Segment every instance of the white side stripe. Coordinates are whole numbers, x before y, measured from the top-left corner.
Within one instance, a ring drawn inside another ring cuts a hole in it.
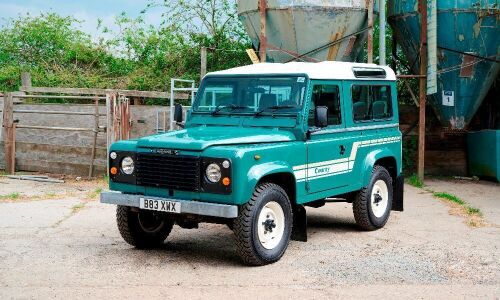
[[[393,143],[401,141],[401,137],[392,137],[356,142],[354,142],[351,151],[349,158],[344,158],[333,160],[325,161],[302,165],[294,166],[293,169],[297,182],[305,181],[307,179],[312,179],[312,180],[351,172],[354,166],[357,154],[359,148]]]

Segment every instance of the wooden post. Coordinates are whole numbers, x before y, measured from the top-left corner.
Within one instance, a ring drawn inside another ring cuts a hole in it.
[[[267,60],[267,52],[266,54],[267,48],[266,26],[266,16],[267,4],[267,0],[259,0],[260,23],[260,45],[259,49],[260,59],[261,62],[266,62]]]
[[[15,146],[14,144],[15,134],[13,115],[13,100],[12,93],[6,93],[4,96],[3,119],[3,132],[4,148],[5,160],[6,172],[9,174],[15,174],[15,152],[13,151]]]
[[[22,87],[32,87],[31,76],[29,72],[23,72],[21,73]]]
[[[96,96],[95,100],[94,117],[94,126],[93,139],[93,143],[89,168],[89,172],[88,179],[92,179],[93,175],[94,162],[96,154],[97,138],[99,130],[99,100]]]
[[[207,48],[203,46],[202,48],[201,46],[201,53],[200,51],[201,56],[200,63],[201,63],[200,74],[200,79],[203,79],[207,72]]]
[[[366,0],[367,2],[368,16],[368,28],[367,51],[367,62],[369,63],[373,63],[373,16],[374,4],[374,0]]]
[[[12,125],[12,137],[11,150],[12,148],[11,162],[12,170],[11,174],[14,174],[15,172],[16,160],[16,122],[18,121],[14,121]]]
[[[427,40],[427,5],[426,0],[419,0],[419,10],[421,15],[420,48],[420,73],[421,77],[419,79],[419,132],[418,155],[418,176],[422,182],[424,180],[425,164],[425,138],[426,116],[425,112],[426,108],[426,84],[427,64],[426,46]]]

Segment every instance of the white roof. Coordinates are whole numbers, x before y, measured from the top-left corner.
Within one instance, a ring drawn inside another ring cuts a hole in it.
[[[279,63],[260,63],[209,73],[206,75],[248,75],[271,74],[307,74],[312,79],[322,79],[327,80],[331,79],[374,80],[397,80],[394,71],[390,68],[386,66],[380,66],[375,64],[353,63],[349,62],[327,61],[315,63],[301,62]],[[386,78],[378,78],[374,77],[368,78],[355,78],[353,71],[353,67],[364,68],[373,68],[384,69],[386,73]]]

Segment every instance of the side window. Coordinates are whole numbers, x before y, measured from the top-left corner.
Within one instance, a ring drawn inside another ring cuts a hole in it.
[[[352,90],[352,100],[353,104],[352,108],[353,114],[353,120],[356,122],[388,119],[392,117],[392,103],[390,86],[372,85],[353,85]]]
[[[338,125],[342,124],[341,114],[340,97],[339,85],[318,84],[314,85],[312,95],[312,101],[309,113],[308,123],[310,127],[314,127],[315,113],[315,106],[326,106],[328,109],[328,125]]]

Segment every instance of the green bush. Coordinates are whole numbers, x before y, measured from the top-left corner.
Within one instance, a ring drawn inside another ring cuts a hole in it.
[[[111,38],[94,40],[87,34],[75,29],[80,21],[53,13],[36,16],[25,15],[11,21],[0,30],[0,91],[17,91],[21,83],[20,72],[31,72],[33,86],[60,87],[87,87],[168,91],[171,77],[198,80],[200,75],[200,48],[204,46],[209,48],[208,57],[208,70],[218,70],[248,64],[249,60],[245,52],[251,45],[245,36],[223,31],[211,34],[203,32],[189,31],[167,24],[158,27],[146,26],[141,18],[131,19],[123,14],[115,20],[121,30]],[[101,33],[107,32],[107,28],[99,28]]]

